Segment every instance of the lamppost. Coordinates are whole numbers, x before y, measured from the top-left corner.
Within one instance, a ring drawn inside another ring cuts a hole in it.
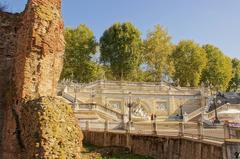
[[[179,119],[182,120],[183,120],[183,105],[180,105],[179,109],[180,107],[180,114]]]
[[[152,119],[153,123],[152,121],[153,130],[153,134],[156,135],[157,135],[157,115],[156,114],[152,114]]]
[[[91,98],[92,102],[91,100],[92,105],[94,105],[94,98],[95,96],[94,89],[91,89]]]
[[[132,94],[133,93],[129,92],[129,100],[127,106],[129,110],[128,116],[129,114],[128,119],[129,117],[128,122],[128,131],[132,130],[131,129],[132,115],[132,109],[133,105],[132,100]]]
[[[74,83],[74,100],[73,107],[74,105],[74,110],[78,109],[77,95],[77,85],[78,84]]]
[[[240,152],[235,152],[234,154],[236,159],[238,159],[240,156]]]
[[[133,93],[129,92],[129,100],[128,104],[129,112],[129,122],[133,121],[132,120],[132,105],[133,107],[132,98],[132,94]]]
[[[217,100],[217,96],[215,95],[213,99],[213,101],[211,101],[211,104],[214,106],[215,116],[214,124],[220,124],[220,120],[218,118],[217,110],[217,106],[221,104],[221,100]]]

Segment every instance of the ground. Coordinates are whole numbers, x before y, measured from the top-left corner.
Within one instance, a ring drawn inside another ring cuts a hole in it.
[[[131,154],[128,150],[124,148],[114,147],[104,147],[106,148],[99,147],[89,144],[84,143],[84,149],[82,153],[82,154],[84,157],[84,159],[153,159],[149,157],[146,157],[138,155]]]

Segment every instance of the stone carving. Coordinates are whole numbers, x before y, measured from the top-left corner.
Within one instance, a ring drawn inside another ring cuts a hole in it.
[[[109,102],[111,106],[114,110],[121,110],[121,102],[115,101],[111,101]]]
[[[167,106],[165,102],[157,102],[157,106],[156,107],[158,111],[162,111],[166,112],[167,110]]]
[[[140,104],[134,104],[136,105],[132,108],[132,112],[134,116],[139,117],[146,119],[148,118],[148,114],[144,107]]]

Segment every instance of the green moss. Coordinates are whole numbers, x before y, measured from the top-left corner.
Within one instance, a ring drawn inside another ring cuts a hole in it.
[[[100,147],[99,147],[86,143],[84,145],[84,150],[85,148],[84,152],[83,152],[86,159],[151,159],[153,158],[149,157],[138,155],[133,154],[128,151],[124,151],[124,150],[119,152],[107,153],[101,153],[101,150],[99,153],[99,150],[104,149]],[[106,152],[108,148],[107,148],[103,148],[106,149]]]
[[[40,17],[38,18],[49,21],[53,20],[53,14],[54,16],[53,10],[50,6],[40,5],[39,5],[34,9],[36,9],[35,13]]]
[[[58,99],[50,97],[42,97],[37,99],[31,100],[23,104],[21,112],[21,137],[23,140],[27,151],[23,153],[24,159],[41,158],[59,158],[63,159],[68,158],[72,158],[74,155],[76,159],[80,158],[81,148],[82,144],[81,142],[82,138],[82,134],[74,115],[73,111],[69,111],[71,108],[71,106]],[[63,120],[66,122],[58,122]]]

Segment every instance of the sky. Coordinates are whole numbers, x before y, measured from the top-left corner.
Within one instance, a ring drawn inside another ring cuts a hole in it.
[[[148,32],[153,29],[154,25],[159,24],[167,29],[168,33],[172,38],[173,43],[176,44],[183,39],[189,39],[201,44],[212,44],[218,47],[227,55],[233,58],[240,58],[240,0],[63,0],[63,15],[65,23],[65,26],[71,27],[75,27],[83,23],[93,30],[98,40],[106,29],[116,22],[132,22],[141,32],[144,39]],[[23,10],[27,0],[0,0],[0,2],[3,2],[8,5],[8,10],[12,12],[19,12]]]

